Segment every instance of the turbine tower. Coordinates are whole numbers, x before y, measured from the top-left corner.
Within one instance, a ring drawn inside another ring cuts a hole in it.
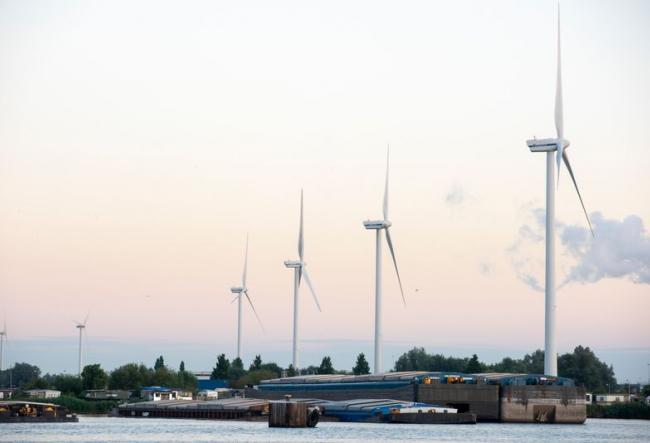
[[[321,311],[320,305],[314,290],[306,268],[306,264],[304,261],[304,238],[303,215],[303,193],[301,189],[300,210],[300,221],[298,241],[298,250],[299,260],[289,260],[284,262],[285,267],[294,269],[294,300],[293,323],[293,335],[292,364],[294,369],[298,370],[298,340],[299,314],[299,290],[301,282],[303,276],[311,293],[319,311]]]
[[[80,377],[83,369],[82,341],[82,337],[85,332],[85,330],[88,318],[88,314],[82,323],[75,321],[76,327],[79,331],[78,357],[78,374]]]
[[[248,235],[246,241],[245,260],[241,286],[236,286],[231,288],[232,294],[237,294],[233,300],[238,302],[237,327],[237,358],[241,358],[241,341],[242,319],[242,293],[246,297],[260,325],[263,330],[263,326],[259,317],[249,296],[246,284],[247,278],[247,268],[248,246]]]
[[[3,361],[4,363],[4,341],[7,335],[6,324],[6,320],[3,325],[3,329],[4,330],[0,331],[0,371],[4,370]]]
[[[545,272],[545,350],[544,375],[557,376],[556,317],[555,246],[555,198],[556,186],[555,171],[556,165],[558,172],[557,184],[559,188],[559,175],[562,162],[564,163],[575,188],[592,235],[594,235],[590,220],[584,204],[566,151],[570,143],[564,136],[561,66],[560,20],[560,11],[558,7],[557,73],[555,104],[555,122],[557,138],[527,140],[527,144],[531,152],[546,152],[546,249]]]
[[[382,312],[381,308],[382,302],[381,259],[382,243],[381,232],[385,230],[386,239],[398,279],[401,294],[404,305],[406,306],[400,275],[398,269],[389,228],[392,224],[388,219],[388,190],[389,168],[389,149],[387,155],[386,177],[384,193],[383,208],[383,220],[368,220],[363,222],[364,227],[369,230],[376,230],[376,269],[375,292],[375,323],[374,346],[374,368],[373,373],[378,374],[383,372],[382,367]]]

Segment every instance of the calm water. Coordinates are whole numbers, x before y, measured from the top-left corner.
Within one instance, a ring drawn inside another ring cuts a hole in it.
[[[252,442],[363,442],[386,441],[479,442],[541,442],[545,443],[568,442],[650,442],[650,421],[632,420],[590,420],[584,425],[487,424],[467,425],[400,425],[378,424],[321,423],[314,429],[269,429],[265,422],[241,422],[89,417],[81,417],[79,423],[47,424],[0,424],[0,442]]]

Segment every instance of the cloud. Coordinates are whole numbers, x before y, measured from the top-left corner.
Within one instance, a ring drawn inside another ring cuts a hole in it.
[[[557,221],[556,226],[559,242],[564,251],[558,250],[556,257],[556,272],[569,269],[559,288],[571,282],[581,283],[594,283],[604,278],[623,278],[638,284],[650,284],[650,238],[647,234],[642,219],[636,215],[630,215],[621,220],[607,219],[599,212],[590,214],[595,236],[592,237],[587,227],[580,225],[567,225]],[[543,208],[535,208],[528,211],[528,222],[520,226],[516,240],[506,251],[509,256],[517,278],[532,289],[543,292],[545,220],[545,213]],[[572,261],[565,266],[558,262],[567,258]],[[536,261],[530,257],[539,257]]]
[[[447,205],[453,207],[460,206],[467,198],[467,194],[462,186],[458,184],[454,184],[445,197],[445,201]]]
[[[593,283],[605,278],[624,278],[638,284],[650,284],[650,238],[646,233],[642,219],[636,215],[629,215],[621,221],[613,219],[607,219],[599,212],[594,212],[591,216],[595,237],[591,236],[587,228],[579,226],[564,226],[559,237],[562,244],[570,255],[576,260],[576,264],[571,268],[563,283],[575,282],[582,283]]]
[[[486,262],[482,262],[480,263],[479,264],[479,271],[484,275],[490,275],[492,272],[493,267],[490,263]]]
[[[544,235],[545,213],[543,209],[526,207],[527,222],[519,227],[517,237],[515,241],[511,246],[507,248],[506,252],[509,257],[517,278],[522,282],[534,290],[543,292],[544,288],[536,276],[544,266],[543,257],[543,249],[539,248],[543,246]],[[529,257],[540,257],[543,259],[534,261]]]

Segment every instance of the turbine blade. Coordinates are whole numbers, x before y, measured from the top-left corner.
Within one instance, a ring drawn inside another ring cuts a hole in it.
[[[392,259],[396,272],[400,288],[401,294],[403,300],[404,306],[406,306],[406,302],[403,290],[400,276],[395,256],[391,237],[389,228],[385,229],[386,234],[386,238],[389,248]]]
[[[303,215],[303,192],[301,188],[300,209],[300,222],[299,229],[298,250],[299,258],[301,262],[303,261],[304,247],[304,235],[303,228],[304,230]]]
[[[389,198],[388,194],[389,178],[389,145],[387,149],[386,166],[386,170],[385,189],[383,203],[383,216],[384,220],[388,220]]]
[[[245,256],[245,260],[242,277],[242,287],[246,288],[247,275],[247,271],[248,251],[248,246],[249,240],[248,235],[247,233],[246,241]]]
[[[308,273],[306,269],[303,270],[304,274],[305,280],[313,297],[314,300],[319,311],[322,312],[322,310],[319,302],[310,279]]]
[[[557,138],[559,139],[556,156],[557,175],[558,185],[559,187],[559,181],[563,149],[563,136],[564,132],[563,121],[563,99],[562,88],[561,65],[561,50],[560,27],[560,7],[558,3],[558,30],[557,53],[557,78],[555,104],[555,123],[557,134]]]
[[[247,290],[243,292],[245,295],[255,315],[255,316],[263,331],[265,331],[265,330],[260,318],[257,313],[251,299],[248,294],[248,292]]]
[[[85,326],[87,323],[89,317],[90,311],[90,309],[87,313],[86,317],[84,319],[83,325]]]
[[[236,296],[230,303],[231,304],[235,302],[240,296],[240,295]]]
[[[581,205],[589,226],[589,228],[592,234],[592,237],[595,237],[591,222],[587,212],[576,181],[572,169],[566,150],[563,154],[563,159],[566,166],[568,172],[572,180],[580,201]]]

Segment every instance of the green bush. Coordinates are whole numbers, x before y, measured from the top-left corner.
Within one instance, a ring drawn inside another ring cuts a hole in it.
[[[633,402],[629,403],[616,403],[609,405],[598,405],[596,404],[588,405],[587,410],[587,416],[590,418],[604,418],[627,419],[650,419],[650,406],[640,402]]]

